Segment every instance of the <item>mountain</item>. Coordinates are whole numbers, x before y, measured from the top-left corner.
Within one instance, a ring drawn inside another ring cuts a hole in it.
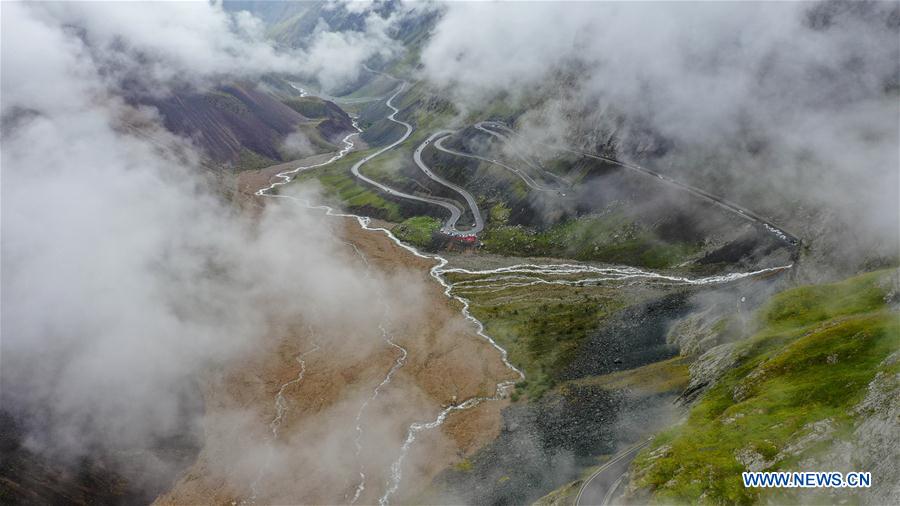
[[[163,99],[144,99],[142,103],[155,107],[159,112],[166,128],[172,132],[193,140],[215,163],[236,169],[259,168],[298,157],[285,150],[283,144],[286,137],[299,130],[309,139],[313,152],[330,151],[343,135],[353,130],[349,116],[333,104],[314,98],[298,98],[296,91],[275,92],[264,89],[262,85],[240,83],[218,87],[212,91],[175,93]]]
[[[834,1],[776,7],[571,4],[412,4],[389,0],[370,3],[227,1],[210,7],[239,39],[265,38],[245,54],[230,40],[222,57],[251,54],[277,63],[254,78],[218,70],[199,82],[218,84],[124,97],[129,104],[156,109],[163,128],[195,145],[222,205],[213,215],[243,220],[231,231],[224,221],[179,237],[193,216],[140,212],[108,229],[132,232],[159,214],[158,250],[100,280],[126,291],[131,271],[146,268],[149,291],[137,300],[155,307],[177,338],[158,351],[152,334],[136,341],[155,352],[143,375],[188,370],[199,385],[170,380],[154,391],[154,401],[172,401],[175,384],[187,398],[171,406],[138,442],[124,433],[115,448],[85,448],[78,459],[60,459],[28,437],[70,427],[56,409],[21,393],[20,412],[0,411],[0,500],[13,503],[355,503],[583,505],[607,500],[627,504],[899,503],[900,247],[896,233],[896,159],[897,53],[884,45],[900,34],[900,10],[887,4]],[[872,471],[875,483],[866,490],[765,489],[743,486],[744,471]],[[92,329],[117,328],[108,341],[119,344],[118,312],[97,320],[91,307],[62,316],[35,304],[60,329],[84,315]],[[33,119],[27,110],[10,114],[5,142]],[[207,336],[211,352],[184,355],[195,333]],[[237,321],[246,340],[227,352],[232,330],[215,324]],[[123,353],[85,346],[86,364]],[[209,182],[201,177],[182,194],[195,214],[196,186]],[[81,402],[62,405],[94,424]],[[90,401],[106,406],[106,393],[87,387]],[[92,41],[90,57],[106,57],[106,45]],[[96,368],[86,385],[103,384],[105,368]],[[107,213],[87,215],[86,236]],[[126,145],[144,141],[135,125]],[[115,51],[106,72],[126,58]],[[155,62],[153,50],[136,53]]]
[[[447,258],[460,272],[444,276],[454,294],[465,298],[470,312],[526,375],[515,387],[496,438],[437,476],[423,503],[451,497],[464,503],[571,503],[585,482],[582,478],[630,445],[654,437],[622,477],[616,496],[636,504],[656,501],[741,503],[799,501],[807,496],[768,494],[741,488],[741,470],[822,469],[840,453],[841,469],[877,468],[884,476],[896,476],[897,468],[885,463],[899,437],[890,429],[881,440],[870,434],[894,415],[896,393],[897,305],[898,281],[895,268],[899,253],[888,244],[866,250],[847,243],[847,214],[837,220],[829,205],[795,183],[773,192],[774,168],[754,180],[732,156],[740,151],[752,165],[768,159],[779,140],[748,132],[739,146],[707,150],[688,145],[659,128],[651,118],[616,108],[597,109],[595,102],[575,100],[584,82],[577,66],[565,67],[542,83],[465,108],[452,89],[419,79],[421,49],[427,45],[437,15],[404,32],[405,56],[377,67],[410,85],[393,100],[397,119],[413,126],[409,138],[359,170],[402,193],[454,203],[466,224],[477,220],[463,195],[425,173],[412,159],[421,145],[421,162],[440,177],[470,193],[486,221],[475,248],[449,238],[442,230],[448,215],[444,208],[388,194],[352,176],[349,168],[357,156],[300,176],[299,184],[316,179],[334,206],[388,221],[398,238]],[[400,139],[405,131],[382,100],[355,106],[369,154]],[[553,106],[564,108],[566,151],[529,134],[538,118]],[[610,264],[648,270],[691,282],[618,281],[602,268]],[[364,97],[375,76],[364,75],[340,93]],[[598,274],[551,274],[557,263],[595,268]],[[422,144],[438,129],[452,130],[442,145],[457,154]],[[882,485],[865,500],[874,505],[895,496],[889,485]],[[301,17],[277,28],[288,39],[297,35]],[[698,281],[755,271],[762,273],[731,282]],[[809,177],[818,168],[811,164],[789,173]],[[885,80],[883,101],[897,95]]]

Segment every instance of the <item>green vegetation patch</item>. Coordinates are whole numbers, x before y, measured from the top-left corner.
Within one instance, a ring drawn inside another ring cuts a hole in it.
[[[464,459],[454,465],[457,470],[464,472],[468,472],[472,471],[473,467],[473,463],[468,459]]]
[[[577,380],[571,383],[579,385],[594,385],[610,390],[632,390],[647,394],[653,394],[682,391],[688,386],[689,378],[689,366],[687,357],[676,356],[660,362],[653,363],[633,369]]]
[[[454,288],[454,292],[469,300],[471,313],[484,323],[486,332],[508,351],[511,362],[524,371],[527,379],[519,383],[513,396],[515,401],[523,396],[538,398],[558,384],[561,371],[572,361],[579,345],[598,325],[603,319],[629,303],[629,292],[621,287],[595,286],[580,287],[540,284],[531,286],[495,289],[490,287],[478,288],[466,285]],[[470,275],[451,274],[447,276],[453,282],[478,279]]]
[[[351,211],[364,212],[369,215],[390,221],[398,221],[402,219],[398,204],[382,197],[377,190],[356,179],[349,170],[350,166],[369,152],[361,151],[349,155],[336,164],[302,173],[295,181],[300,183],[314,179],[320,183],[327,197],[336,200],[338,204]]]
[[[236,171],[252,170],[256,170],[272,166],[278,164],[279,162],[250,150],[246,148],[241,148],[236,166]]]
[[[885,358],[900,347],[900,319],[884,302],[887,273],[882,271],[852,278],[841,283],[796,288],[777,295],[759,312],[760,330],[737,351],[744,357],[691,410],[687,422],[663,434],[633,463],[637,484],[650,490],[657,502],[750,504],[759,500],[761,494],[777,494],[773,489],[744,489],[740,473],[747,470],[748,456],[759,461],[761,470],[790,470],[801,459],[822,450],[823,444],[800,450],[787,450],[788,446],[812,432],[813,423],[827,424],[833,428],[835,437],[849,434],[854,425],[853,407],[862,400],[869,384],[882,367],[899,368],[885,365]],[[778,501],[778,496],[770,495],[769,499]]]
[[[215,107],[228,111],[237,115],[243,116],[249,114],[249,108],[237,97],[224,91],[214,90],[204,94],[205,99]]]
[[[300,114],[307,118],[313,119],[320,118],[324,118],[328,116],[327,111],[327,106],[321,99],[313,97],[297,97],[284,100],[285,104]]]
[[[433,217],[427,216],[417,216],[407,219],[392,229],[392,231],[396,237],[405,242],[422,247],[427,247],[432,243],[433,235],[441,229],[441,221]]]
[[[498,225],[503,225],[507,223],[511,215],[511,209],[503,203],[498,203],[489,208],[489,222]]]
[[[666,242],[655,236],[652,231],[637,224],[621,213],[608,213],[603,215],[570,220],[537,233],[520,226],[493,226],[486,229],[482,239],[485,251],[498,254],[571,258],[584,261],[599,261],[632,265],[650,268],[668,268],[683,262],[700,251],[701,246],[697,244]]]

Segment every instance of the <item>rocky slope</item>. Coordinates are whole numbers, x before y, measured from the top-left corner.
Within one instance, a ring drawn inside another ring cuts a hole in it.
[[[353,130],[349,116],[336,106],[318,99],[288,98],[291,91],[274,93],[261,86],[244,83],[238,83],[221,87],[204,93],[182,92],[163,99],[143,99],[145,103],[158,109],[165,126],[169,131],[193,140],[216,165],[238,169],[257,169],[281,161],[287,161],[297,157],[284,147],[285,138],[299,130],[308,141],[308,149],[317,152],[331,151],[342,136]],[[298,107],[299,103],[309,104],[305,107]]]
[[[73,458],[43,448],[35,447],[25,428],[32,430],[46,422],[40,414],[12,413],[0,409],[0,502],[7,505],[62,504],[147,504],[170,488],[198,456],[202,436],[192,420],[204,408],[199,388],[186,390],[192,394],[182,402],[183,411],[177,423],[154,440],[109,452],[98,450]]]
[[[830,503],[848,500],[865,504],[897,503],[900,467],[896,466],[896,449],[900,443],[898,424],[900,321],[897,304],[898,271],[890,270],[864,274],[836,284],[793,288],[776,295],[757,313],[754,329],[746,338],[712,347],[691,364],[691,383],[686,400],[694,399],[686,422],[664,432],[636,459],[626,499],[635,503],[662,502],[752,503],[760,501]],[[853,490],[747,489],[740,482],[741,471],[873,471],[873,488]]]

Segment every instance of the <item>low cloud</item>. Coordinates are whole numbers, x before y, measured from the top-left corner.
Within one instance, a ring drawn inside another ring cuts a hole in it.
[[[591,150],[614,148],[618,156],[652,164],[683,180],[744,203],[782,222],[822,249],[842,253],[849,266],[867,256],[897,255],[898,223],[898,88],[900,84],[900,12],[895,2],[830,2],[814,3],[607,3],[450,3],[422,53],[423,75],[455,96],[462,110],[472,110],[499,97],[535,104],[516,123],[540,154],[545,154],[542,142]]]
[[[184,395],[200,374],[259,348],[261,339],[291,323],[336,330],[330,335],[362,354],[381,341],[374,325],[382,311],[370,301],[400,299],[401,284],[368,275],[362,262],[347,259],[347,249],[318,212],[305,212],[289,199],[274,199],[259,216],[242,216],[201,179],[200,157],[189,142],[162,129],[155,110],[130,106],[120,94],[136,87],[161,93],[176,86],[213,84],[222,79],[298,69],[292,56],[275,52],[260,36],[258,23],[244,14],[233,16],[210,4],[3,4],[2,31],[2,271],[2,407],[22,418],[28,447],[61,461],[148,445],[157,437],[170,435],[181,421]],[[304,136],[288,137],[289,146],[301,151],[309,146]]]
[[[78,49],[81,59],[91,61],[106,85],[116,85],[133,94],[139,86],[142,92],[165,94],[171,86],[202,85],[221,77],[235,79],[256,76],[263,72],[295,72],[301,70],[301,63],[294,55],[277,51],[263,38],[260,22],[246,13],[229,14],[218,6],[204,2],[173,2],[164,6],[148,3],[93,4],[89,2],[62,2],[11,7],[5,8],[8,26],[18,19],[29,18],[31,23],[58,32],[54,36],[64,38],[64,44]],[[29,47],[29,42],[10,39],[16,51]]]
[[[365,31],[351,31],[339,32],[331,31],[324,22],[320,22],[313,35],[305,57],[306,72],[315,77],[323,88],[329,91],[357,78],[362,70],[362,64],[370,58],[377,56],[387,59],[398,53],[400,49],[396,42],[390,38],[386,30],[391,21],[383,19],[377,15],[371,15],[366,18]]]
[[[316,151],[309,139],[302,131],[298,130],[285,137],[282,143],[281,149],[288,157],[295,158],[301,158],[312,154]]]
[[[374,2],[349,0],[329,3],[323,6],[324,10],[339,13],[338,20],[359,19],[359,23],[354,23],[354,29],[338,30],[321,17],[306,45],[304,64],[307,74],[316,79],[324,90],[332,92],[358,78],[363,69],[363,64],[370,60],[389,61],[397,59],[405,50],[404,46],[394,37],[402,25],[420,22],[438,7],[431,3]]]
[[[262,21],[246,11],[229,12],[216,3],[198,2],[173,2],[163,5],[141,2],[98,4],[87,2],[57,2],[5,7],[9,19],[30,18],[33,30],[53,30],[58,40],[42,39],[34,40],[39,44],[45,42],[53,48],[73,46],[97,73],[107,87],[116,87],[132,96],[139,93],[165,96],[174,87],[207,87],[224,79],[233,81],[256,77],[264,73],[279,73],[309,76],[331,89],[356,80],[364,62],[375,56],[386,58],[397,54],[399,47],[389,36],[399,18],[397,15],[384,17],[374,12],[366,16],[363,30],[334,30],[323,22],[303,40],[303,48],[276,48],[266,37],[266,28]],[[53,51],[31,43],[16,44],[11,38],[16,50],[7,52],[10,60],[35,61],[27,57],[54,58]],[[44,95],[40,100],[57,102],[55,95]],[[31,90],[32,100],[38,100],[40,90]],[[21,103],[18,95],[4,102]],[[48,86],[58,85],[44,82]]]

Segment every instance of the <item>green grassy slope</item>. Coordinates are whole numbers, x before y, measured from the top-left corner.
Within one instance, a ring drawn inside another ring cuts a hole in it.
[[[651,494],[647,499],[657,502],[746,504],[766,499],[778,502],[788,500],[771,489],[744,489],[740,473],[747,470],[748,462],[757,462],[756,470],[797,470],[798,461],[823,454],[835,440],[846,439],[858,422],[852,409],[864,398],[868,385],[881,370],[888,374],[900,373],[900,365],[884,360],[900,347],[900,321],[896,312],[889,309],[885,301],[890,271],[877,271],[829,285],[800,287],[776,295],[758,314],[760,330],[736,350],[740,357],[736,365],[692,407],[687,422],[662,434],[633,464],[637,492]],[[832,435],[800,449],[797,442],[807,437],[826,426]]]
[[[437,206],[388,197],[378,190],[352,176],[348,168],[365,155],[374,152],[376,148],[393,142],[404,132],[405,128],[383,118],[390,111],[381,104],[372,104],[372,121],[361,137],[369,144],[370,149],[353,153],[332,165],[311,171],[297,178],[298,182],[316,178],[333,202],[348,210],[395,222],[426,215],[444,218],[447,212]],[[447,198],[462,201],[460,197],[450,190],[431,181],[413,164],[412,155],[415,147],[431,134],[436,125],[444,125],[450,113],[444,104],[426,94],[423,88],[415,87],[406,92],[395,101],[402,111],[399,117],[414,124],[415,128],[409,138],[399,145],[367,163],[360,169],[363,174],[400,191]],[[427,224],[421,221],[406,223],[416,229]],[[308,107],[295,100],[294,105],[298,107]],[[460,208],[467,209],[464,202],[459,202]],[[417,232],[412,235],[418,239],[422,235]],[[464,213],[463,222],[470,218]],[[424,247],[423,242],[413,243]],[[432,228],[433,222],[427,225]],[[306,111],[312,114],[316,111]]]
[[[486,251],[497,254],[560,257],[588,261],[599,261],[632,265],[653,268],[666,268],[679,264],[700,251],[702,245],[685,242],[668,242],[655,235],[653,231],[637,223],[620,213],[602,215],[569,220],[540,231],[533,231],[520,226],[493,226],[487,229],[483,237],[483,244]]]
[[[315,180],[320,184],[327,199],[333,204],[341,205],[344,209],[355,213],[359,212],[378,218],[399,222],[402,218],[397,203],[384,199],[378,191],[355,178],[350,172],[349,167],[372,150],[352,153],[334,164],[303,173],[295,179],[296,184],[302,184],[306,181]]]
[[[407,219],[392,229],[395,236],[401,240],[419,247],[427,247],[432,244],[433,234],[438,231],[441,227],[442,222],[436,218],[428,216],[416,216]]]
[[[316,97],[293,97],[283,101],[285,104],[304,116],[308,118],[323,118],[327,116],[328,112],[327,104],[322,100]]]
[[[608,285],[566,286],[547,284],[503,288],[479,287],[478,282],[489,279],[492,275],[474,275],[450,273],[445,276],[453,283],[465,282],[454,287],[453,293],[469,300],[471,313],[484,323],[486,332],[508,351],[510,361],[525,372],[526,380],[518,384],[513,398],[517,401],[520,397],[539,398],[548,390],[559,384],[561,373],[569,364],[582,341],[610,315],[625,306],[648,297],[648,292],[639,288]]]

